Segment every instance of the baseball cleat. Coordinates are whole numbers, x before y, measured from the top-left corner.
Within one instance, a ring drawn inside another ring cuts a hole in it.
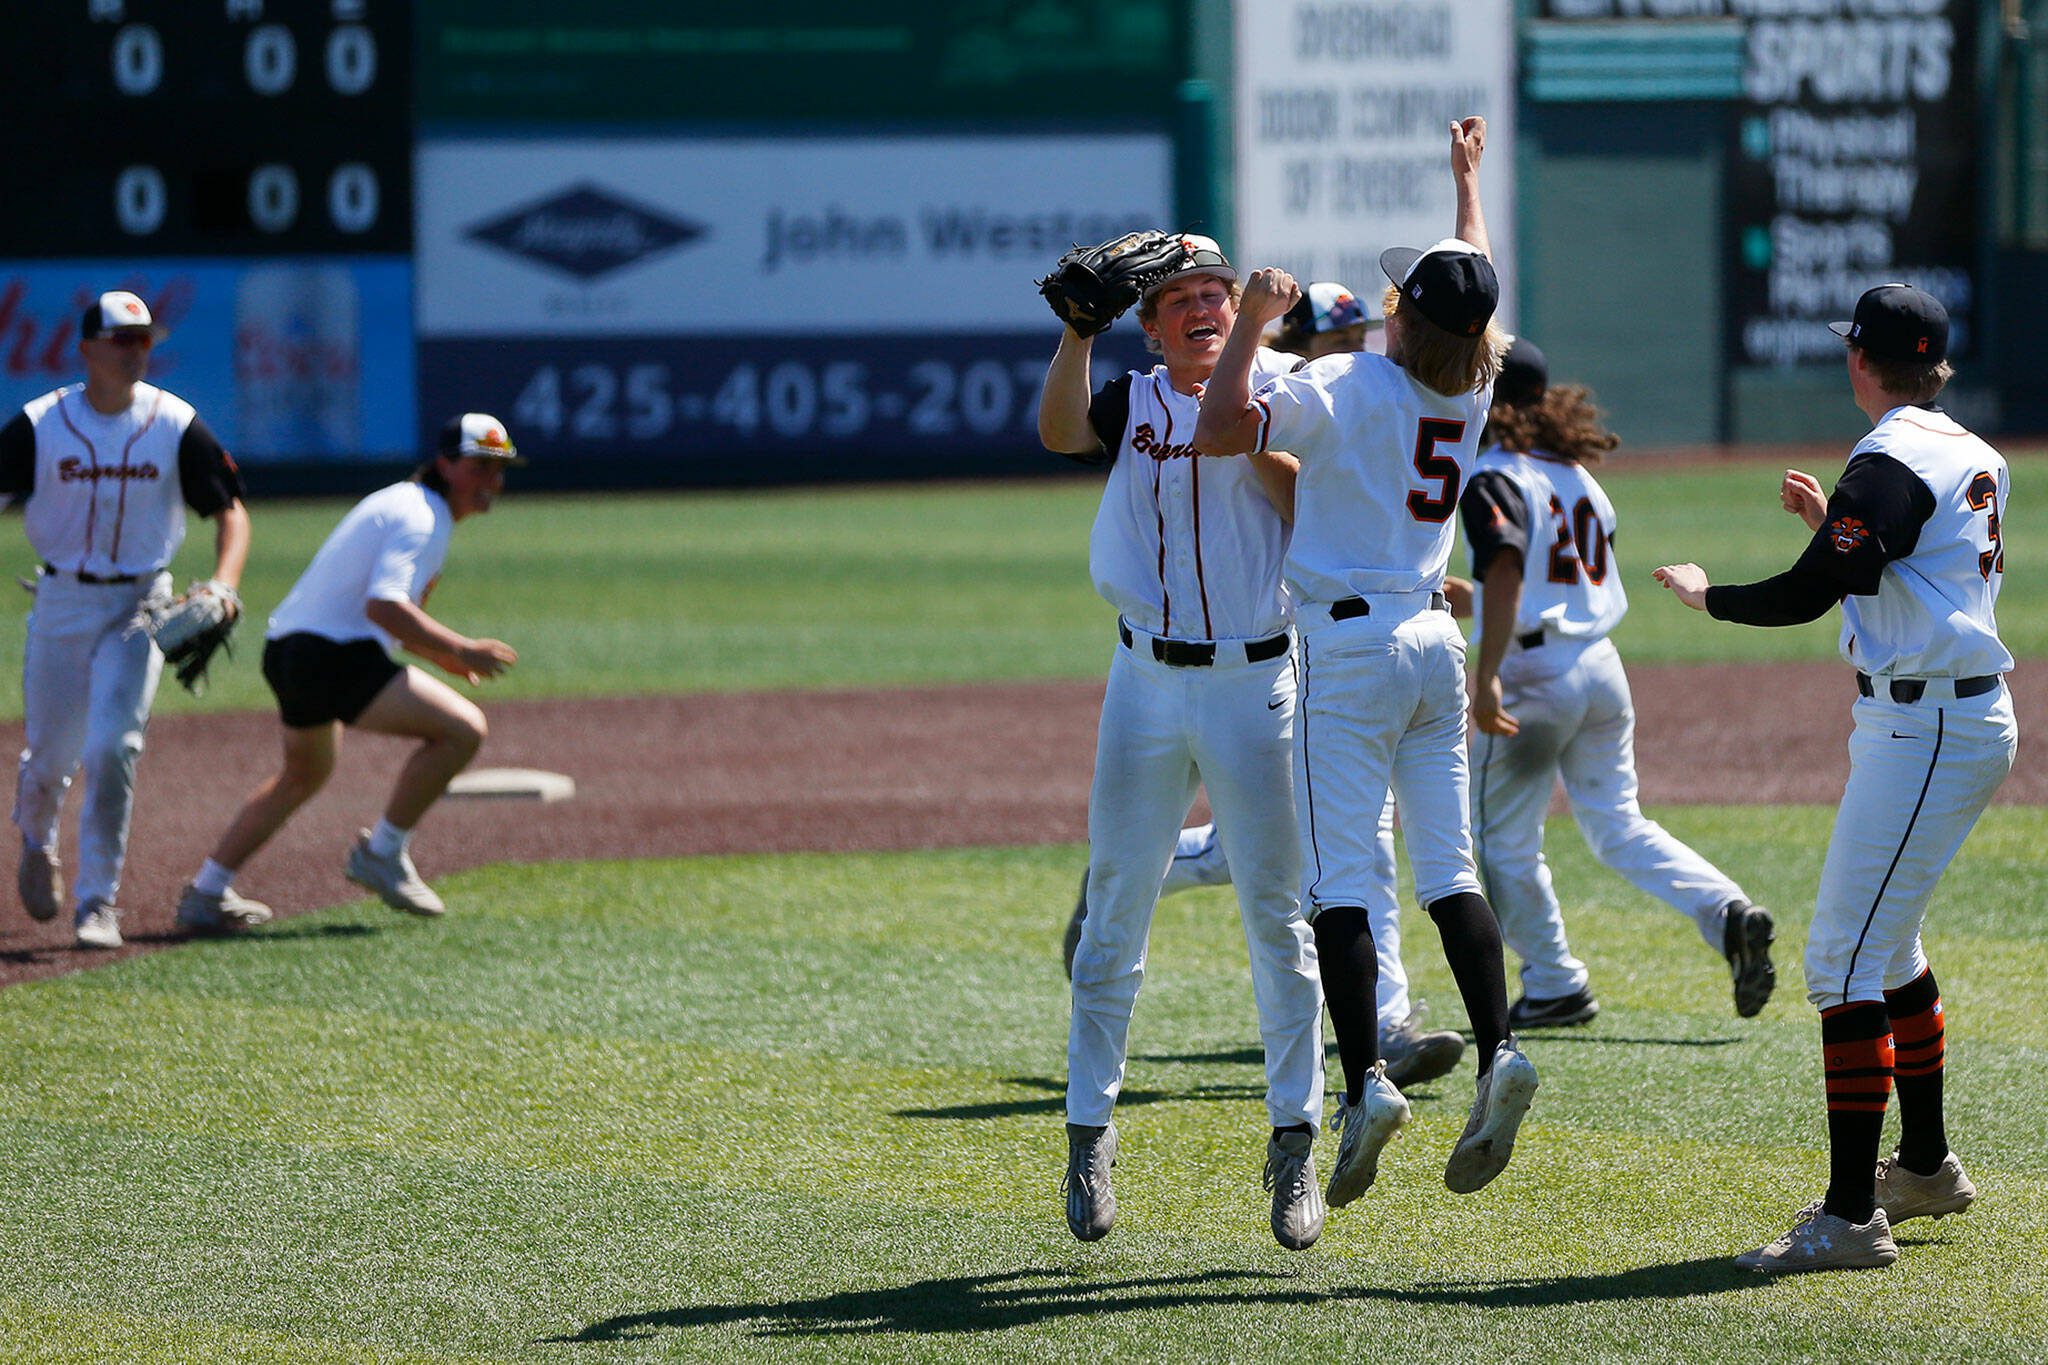
[[[1889,1221],[1882,1205],[1874,1208],[1869,1221],[1858,1225],[1826,1212],[1818,1200],[1801,1211],[1793,1227],[1770,1244],[1735,1258],[1737,1267],[1773,1274],[1848,1268],[1876,1268],[1890,1265],[1898,1259],[1898,1248],[1892,1236]]]
[[[1079,893],[1064,932],[1063,947],[1063,958],[1067,977],[1071,981],[1073,970],[1073,961],[1081,939],[1087,911],[1088,870],[1084,868],[1082,873]]]
[[[187,884],[182,891],[176,910],[176,923],[189,930],[201,933],[229,933],[243,931],[268,922],[274,917],[268,905],[240,896],[231,887],[216,895],[200,892],[195,885]]]
[[[1086,1243],[1102,1239],[1112,1228],[1117,1207],[1110,1173],[1116,1163],[1117,1136],[1114,1124],[1097,1127],[1068,1123],[1069,1155],[1067,1170],[1062,1183],[1068,1226],[1076,1238]]]
[[[1380,1060],[1368,1076],[1356,1105],[1339,1096],[1338,1106],[1327,1127],[1339,1136],[1339,1144],[1325,1196],[1328,1207],[1339,1208],[1361,1196],[1375,1182],[1378,1162],[1384,1148],[1412,1118],[1411,1108],[1396,1086],[1387,1079],[1385,1060]]]
[[[1569,996],[1543,998],[1520,997],[1510,1007],[1507,1018],[1510,1029],[1517,1031],[1533,1028],[1577,1026],[1589,1022],[1599,1013],[1599,1005],[1592,995],[1589,987],[1583,987]]]
[[[76,922],[75,937],[76,944],[81,947],[106,950],[117,949],[125,945],[119,926],[120,910],[109,904],[98,902],[82,908]]]
[[[1522,1120],[1530,1107],[1539,1084],[1536,1069],[1510,1037],[1497,1047],[1491,1068],[1478,1078],[1475,1097],[1468,1121],[1445,1167],[1446,1187],[1457,1193],[1474,1193],[1489,1183],[1507,1167]]]
[[[1775,988],[1775,969],[1770,958],[1770,948],[1774,938],[1774,920],[1766,909],[1738,900],[1727,907],[1724,929],[1724,954],[1731,969],[1735,1007],[1739,1017],[1748,1018],[1759,1014]]]
[[[445,912],[444,902],[419,875],[407,852],[402,851],[394,857],[383,857],[372,852],[368,847],[369,831],[363,830],[350,850],[345,867],[346,879],[376,893],[390,908],[421,916],[439,916]]]
[[[1312,1149],[1313,1132],[1287,1131],[1270,1138],[1263,1180],[1264,1188],[1272,1193],[1271,1226],[1279,1245],[1288,1250],[1306,1250],[1318,1240],[1325,1221],[1325,1207],[1315,1171]]]
[[[1933,1174],[1921,1175],[1903,1166],[1896,1155],[1879,1159],[1876,1170],[1876,1201],[1891,1225],[1922,1217],[1939,1218],[1968,1209],[1978,1196],[1976,1188],[1963,1169],[1954,1153],[1950,1151]]]
[[[1454,1030],[1421,1031],[1420,1024],[1426,1006],[1417,1005],[1400,1023],[1382,1027],[1379,1037],[1379,1052],[1386,1065],[1386,1078],[1396,1086],[1404,1088],[1441,1077],[1455,1068],[1465,1049],[1464,1038]]]
[[[32,918],[39,921],[49,921],[56,917],[63,898],[61,864],[54,852],[24,843],[18,871],[18,890],[23,905]]]

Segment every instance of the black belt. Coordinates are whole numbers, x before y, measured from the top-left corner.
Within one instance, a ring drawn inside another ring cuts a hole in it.
[[[101,576],[82,571],[61,570],[51,563],[46,562],[41,566],[45,574],[66,574],[87,585],[107,585],[128,584],[141,581],[144,575],[136,574]]]
[[[1215,663],[1217,642],[1179,640],[1153,636],[1150,643],[1153,656],[1159,661],[1175,667],[1205,667]],[[1244,642],[1243,647],[1247,662],[1256,663],[1279,657],[1288,651],[1290,642],[1288,633],[1284,631],[1266,639]],[[1118,626],[1121,642],[1126,647],[1134,647],[1134,635],[1127,623],[1119,619]]]
[[[1516,643],[1524,650],[1540,647],[1544,644],[1545,636],[1543,630],[1539,629],[1517,637]]]
[[[1354,596],[1330,602],[1327,613],[1334,622],[1370,615],[1370,604],[1362,597]],[[1448,610],[1447,600],[1441,591],[1433,591],[1430,596],[1429,610]]]
[[[1954,694],[1958,699],[1977,696],[1993,691],[1999,686],[2002,674],[1954,679]],[[1927,679],[1892,679],[1887,687],[1893,702],[1908,704],[1918,702],[1926,691]],[[1873,679],[1860,671],[1856,674],[1858,691],[1861,696],[1868,698],[1875,696]]]

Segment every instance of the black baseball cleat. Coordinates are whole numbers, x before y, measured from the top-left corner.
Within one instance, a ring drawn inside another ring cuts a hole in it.
[[[1770,948],[1774,938],[1774,920],[1767,910],[1744,901],[1736,901],[1727,906],[1724,927],[1724,955],[1729,963],[1733,982],[1734,1003],[1738,1016],[1748,1018],[1759,1014],[1775,988],[1775,969],[1770,958]]]
[[[1534,1028],[1578,1026],[1590,1021],[1599,1013],[1599,1006],[1587,986],[1570,995],[1547,998],[1520,997],[1510,1007],[1506,1018],[1510,1029],[1516,1031]]]
[[[1063,953],[1066,976],[1071,980],[1074,960],[1082,935],[1087,909],[1088,870],[1084,867],[1081,877],[1079,894],[1064,932]]]

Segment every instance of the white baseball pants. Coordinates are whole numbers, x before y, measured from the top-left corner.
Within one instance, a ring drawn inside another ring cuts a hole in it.
[[[1206,787],[1237,888],[1266,1060],[1268,1114],[1274,1126],[1322,1122],[1321,988],[1313,938],[1297,901],[1300,870],[1289,759],[1294,719],[1294,684],[1287,657],[1247,664],[1240,646],[1220,644],[1215,665],[1177,668],[1155,660],[1141,632],[1132,648],[1118,647],[1111,665],[1101,718],[1089,814],[1090,868],[1083,933],[1073,961],[1067,1116],[1071,1124],[1107,1124],[1123,1082],[1129,1026],[1144,972],[1149,928],[1165,871],[1199,782]]]
[[[77,868],[73,889],[77,904],[115,902],[129,834],[136,763],[143,748],[146,722],[162,670],[162,654],[136,623],[145,603],[170,596],[170,575],[162,574],[131,584],[84,584],[61,572],[40,577],[28,619],[23,662],[25,746],[20,759],[14,821],[28,844],[55,849],[61,807],[75,771],[84,771]]]
[[[1573,814],[1595,858],[1639,889],[1690,916],[1709,947],[1720,954],[1725,907],[1745,895],[1733,880],[1641,812],[1633,750],[1634,713],[1631,693],[1618,652],[1607,638],[1583,644],[1553,637],[1536,649],[1512,653],[1501,669],[1504,707],[1522,726],[1516,736],[1475,735],[1472,822],[1478,863],[1506,945],[1522,959],[1521,988],[1533,1000],[1571,996],[1589,983],[1586,965],[1572,955],[1541,842],[1553,786],[1561,776]]]
[[[1937,680],[1919,702],[1903,705],[1883,696],[1856,700],[1850,750],[1851,768],[1826,857],[1804,962],[1808,997],[1820,1010],[1850,1002],[1883,1001],[1883,991],[1907,984],[1927,968],[1919,928],[1937,882],[2014,763],[2018,734],[2009,691],[2003,686],[1978,697],[1959,699],[1936,696]]]
[[[1467,803],[1468,766],[1465,742],[1464,640],[1449,612],[1429,607],[1430,593],[1369,595],[1370,614],[1333,623],[1322,608],[1300,612],[1301,641],[1297,653],[1301,693],[1295,760],[1306,888],[1303,909],[1311,918],[1327,906],[1369,907],[1384,900],[1388,874],[1379,836],[1390,788],[1398,802],[1419,901],[1425,906],[1450,895],[1481,890],[1471,851]]]

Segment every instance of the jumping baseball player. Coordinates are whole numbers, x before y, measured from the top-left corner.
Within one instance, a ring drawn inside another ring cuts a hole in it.
[[[1090,339],[1067,321],[1038,409],[1041,439],[1049,450],[1111,467],[1091,539],[1090,569],[1098,589],[1120,615],[1102,712],[1089,814],[1088,912],[1073,963],[1067,1098],[1069,1156],[1065,1186],[1068,1227],[1083,1242],[1107,1235],[1117,1211],[1111,1176],[1118,1149],[1112,1114],[1123,1081],[1129,1023],[1144,971],[1148,933],[1162,876],[1199,783],[1207,787],[1235,873],[1266,1059],[1269,1138],[1265,1176],[1275,1239],[1292,1250],[1314,1244],[1324,1219],[1310,1148],[1322,1106],[1321,1001],[1312,939],[1297,902],[1300,870],[1289,759],[1294,710],[1288,605],[1279,574],[1288,532],[1249,461],[1202,461],[1191,442],[1198,396],[1236,322],[1236,272],[1215,241],[1188,236],[1178,266],[1144,288],[1137,317],[1161,364],[1125,375],[1090,394]],[[1254,346],[1249,362],[1263,375],[1283,373],[1295,359]]]
[[[1998,636],[1994,610],[2003,574],[2001,522],[2009,501],[2006,460],[1934,404],[1949,378],[1948,317],[1938,299],[1906,284],[1885,284],[1862,294],[1850,322],[1831,325],[1847,341],[1846,372],[1855,403],[1875,425],[1855,447],[1830,496],[1804,472],[1787,471],[1779,500],[1815,532],[1791,569],[1756,584],[1713,586],[1695,563],[1660,566],[1654,575],[1687,605],[1719,619],[1757,625],[1803,624],[1842,604],[1841,653],[1857,671],[1850,772],[1827,853],[1805,956],[1807,995],[1820,1012],[1831,1168],[1825,1197],[1801,1210],[1789,1232],[1736,1262],[1766,1273],[1888,1265],[1899,1256],[1891,1225],[1968,1209],[1977,1192],[1947,1143],[1942,1102],[1944,1007],[1918,932],[1933,888],[2014,762],[2018,732],[2004,676],[2014,661]],[[1895,1080],[1900,1108],[1900,1145],[1890,1158],[1878,1160],[1885,1110]]]
[[[1346,1081],[1332,1126],[1342,1134],[1327,1201],[1340,1206],[1370,1187],[1381,1149],[1410,1116],[1379,1058],[1373,1005],[1376,970],[1367,905],[1375,890],[1376,832],[1390,785],[1399,801],[1419,898],[1438,927],[1478,1044],[1479,1076],[1470,1118],[1446,1165],[1446,1184],[1460,1193],[1479,1189],[1503,1170],[1538,1081],[1534,1068],[1509,1035],[1501,939],[1474,867],[1468,823],[1463,640],[1442,592],[1460,486],[1473,461],[1507,338],[1491,320],[1499,296],[1478,196],[1485,123],[1474,117],[1450,127],[1459,235],[1422,250],[1394,248],[1381,261],[1394,287],[1387,294],[1388,355],[1334,355],[1267,382],[1252,399],[1253,358],[1244,334],[1226,346],[1202,399],[1194,444],[1206,454],[1288,450],[1298,462],[1296,518],[1285,571],[1299,629],[1296,770],[1308,913]],[[1294,304],[1299,288],[1282,270],[1260,270],[1248,280],[1241,312],[1244,323],[1261,326]]]
[[[1584,1024],[1598,1012],[1585,965],[1572,955],[1541,842],[1552,789],[1560,776],[1588,845],[1601,862],[1693,920],[1706,942],[1730,962],[1737,1014],[1757,1014],[1773,990],[1772,920],[1737,884],[1640,811],[1633,751],[1634,713],[1627,677],[1609,635],[1627,609],[1622,577],[1613,555],[1615,509],[1588,469],[1618,444],[1582,386],[1549,386],[1545,357],[1525,338],[1513,342],[1496,388],[1486,436],[1494,444],[1481,456],[1459,503],[1480,604],[1475,677],[1472,820],[1477,861],[1505,943],[1521,958],[1523,994],[1508,1011],[1511,1029]]]
[[[1390,1080],[1403,1087],[1437,1078],[1453,1069],[1464,1051],[1464,1038],[1454,1030],[1426,1030],[1420,1026],[1425,1007],[1411,1001],[1400,945],[1399,904],[1396,876],[1394,801],[1390,797],[1382,814],[1378,835],[1379,879],[1369,904],[1378,970],[1376,1001],[1380,1033],[1379,1046]],[[1272,348],[1307,360],[1364,349],[1369,330],[1381,325],[1347,287],[1337,282],[1317,282],[1310,285],[1273,333]],[[1196,887],[1231,884],[1229,864],[1213,823],[1183,829],[1160,889],[1161,898]],[[1066,928],[1063,948],[1069,976],[1087,910],[1086,876]],[[1293,513],[1289,488],[1275,506],[1290,524]]]
[[[270,620],[262,673],[276,697],[283,729],[283,769],[249,797],[176,906],[178,923],[198,932],[234,931],[270,917],[268,908],[237,893],[231,885],[238,871],[324,783],[333,770],[344,726],[418,739],[376,828],[362,831],[346,858],[345,875],[395,909],[422,916],[441,915],[445,904],[418,873],[408,853],[413,828],[480,747],[486,735],[485,716],[475,704],[420,669],[393,660],[396,645],[471,683],[496,676],[516,662],[516,651],[499,640],[461,636],[423,609],[443,565],[454,523],[489,511],[503,488],[506,468],[525,463],[494,416],[472,412],[450,420],[442,429],[436,452],[410,479],[370,494],[344,516]]]
[[[60,810],[76,769],[84,770],[74,934],[80,947],[109,950],[123,945],[116,902],[129,832],[135,770],[164,660],[145,624],[145,613],[171,599],[168,564],[184,539],[186,507],[216,522],[214,572],[194,592],[218,596],[232,616],[250,536],[242,479],[228,454],[187,401],[144,381],[153,345],[165,333],[134,293],[102,293],[82,314],[79,345],[87,379],[35,399],[0,430],[0,493],[24,502],[24,530],[40,562],[22,661],[25,740],[13,817],[23,839],[17,882],[23,905],[38,921],[55,918],[64,895],[58,838]]]

